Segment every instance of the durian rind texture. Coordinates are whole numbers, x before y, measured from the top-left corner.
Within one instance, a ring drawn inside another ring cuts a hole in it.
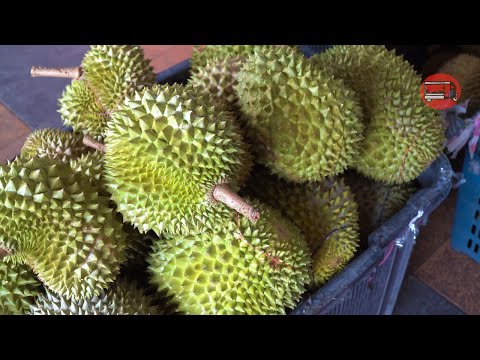
[[[243,217],[236,217],[225,227],[199,234],[173,237],[153,244],[153,252],[149,258],[151,276],[151,283],[176,304],[178,312],[186,314],[285,314],[286,308],[293,309],[311,280],[311,258],[308,245],[297,228],[291,223],[281,217],[279,212],[255,200],[249,200],[263,215],[254,225]]]
[[[122,224],[117,221],[108,205],[109,199],[99,195],[99,189],[93,185],[89,178],[77,172],[73,172],[69,163],[62,163],[46,158],[25,159],[20,157],[8,165],[0,165],[0,246],[13,253],[8,258],[15,263],[20,263],[29,265],[44,285],[52,291],[68,298],[87,298],[98,294],[113,282],[125,257],[125,235],[122,230]]]
[[[239,110],[238,97],[234,88],[238,84],[237,77],[238,73],[246,57],[230,57],[228,58],[208,60],[205,66],[192,69],[192,74],[188,83],[214,95],[220,100],[226,102],[228,109],[238,114]]]
[[[417,189],[413,183],[397,184],[391,185],[374,181],[352,171],[345,176],[345,181],[351,188],[359,208],[360,226],[361,235],[364,239],[404,207],[410,197],[414,194]]]
[[[163,85],[150,88],[127,99],[124,106],[112,116],[106,140],[105,177],[109,191],[125,221],[132,223],[142,234],[152,229],[159,236],[164,233],[173,235],[195,233],[213,229],[229,219],[231,211],[223,204],[212,200],[211,193],[217,184],[228,183],[235,192],[250,173],[252,160],[241,135],[241,130],[230,112],[217,104],[212,95],[203,93],[197,89],[175,85]]]
[[[228,58],[231,57],[245,56],[251,54],[258,45],[206,45],[203,49],[199,46],[195,46],[192,53],[191,64],[192,71],[197,71],[201,68],[206,66],[209,61]]]
[[[253,173],[243,191],[249,195],[254,196],[282,212],[284,216],[294,222],[302,232],[310,247],[313,257],[313,270],[315,286],[321,286],[346,266],[355,254],[359,244],[359,219],[358,208],[351,191],[341,178],[331,177],[318,182],[300,183],[288,182],[268,173],[267,169],[258,166],[254,168]]]
[[[33,304],[37,296],[41,291],[41,284],[36,277],[32,270],[27,265],[19,264],[7,263],[6,259],[2,259],[6,261],[0,261],[0,315],[23,315],[28,313],[31,305]]]
[[[85,55],[82,62],[83,76],[81,80],[74,80],[65,90],[60,100],[60,112],[65,125],[71,126],[77,131],[81,131],[95,137],[100,138],[105,136],[106,125],[111,115],[123,102],[125,97],[136,91],[155,84],[155,74],[149,60],[145,59],[143,49],[136,45],[92,45],[90,49]]]
[[[405,183],[413,180],[441,154],[445,143],[444,128],[441,118],[437,112],[423,103],[420,97],[421,78],[410,64],[400,56],[396,56],[394,51],[389,51],[382,45],[343,45],[334,47],[309,59],[318,67],[330,72],[336,77],[343,79],[360,97],[365,116],[366,127],[364,140],[361,145],[359,153],[352,165],[361,173],[375,180],[393,184]]]
[[[34,315],[161,315],[163,311],[152,304],[152,299],[147,296],[135,283],[126,281],[122,279],[115,282],[109,290],[104,291],[98,296],[94,296],[88,299],[74,300],[65,298],[49,291],[39,296],[35,304],[31,306],[31,314]]]
[[[242,113],[244,114],[249,141],[252,145],[258,163],[265,165],[275,174],[290,181],[301,182],[319,180],[331,175],[342,173],[357,155],[364,127],[361,119],[362,113],[355,94],[345,86],[343,82],[320,70],[294,48],[283,46],[264,46],[258,48],[245,62],[238,76],[238,84],[235,88],[239,98]]]
[[[58,129],[43,129],[32,132],[26,139],[21,151],[21,156],[26,158],[35,156],[42,157],[47,157],[62,162],[66,162],[79,157],[83,154],[89,153],[90,149],[82,143],[83,134],[69,132]]]

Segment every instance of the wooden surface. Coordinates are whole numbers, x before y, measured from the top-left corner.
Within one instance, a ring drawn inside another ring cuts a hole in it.
[[[0,102],[0,163],[4,163],[17,155],[22,146],[25,139],[31,130],[14,114],[10,111]],[[146,57],[152,60],[151,64],[154,68],[155,72],[159,72],[187,59],[191,57],[193,45],[141,45],[144,49]]]
[[[26,138],[30,132],[30,129],[8,109],[0,103],[0,163],[4,164],[16,156],[19,152]]]

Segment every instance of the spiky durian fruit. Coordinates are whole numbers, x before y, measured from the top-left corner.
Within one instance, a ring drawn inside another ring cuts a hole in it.
[[[252,53],[257,45],[208,45],[204,47],[195,46],[192,53],[191,64],[192,71],[196,71],[200,68],[206,66],[209,61],[217,59],[222,59],[230,57],[246,56]]]
[[[389,219],[403,207],[416,190],[416,186],[412,183],[400,184],[395,184],[391,185],[371,180],[355,172],[351,171],[345,176],[345,180],[352,190],[359,208],[360,222],[360,232],[362,239],[367,239],[369,235]]]
[[[479,84],[480,78],[480,58],[467,54],[460,54],[448,61],[439,69],[438,73],[445,73],[453,76],[458,81],[461,88],[461,103],[465,100],[470,99],[467,109],[467,117],[471,116],[480,110],[480,88]]]
[[[83,154],[87,153],[91,150],[83,144],[83,134],[64,131],[57,129],[43,129],[32,132],[27,138],[21,150],[21,156],[26,158],[35,156],[46,157],[64,162],[80,157]]]
[[[305,236],[313,255],[313,269],[315,285],[320,286],[326,282],[346,265],[355,254],[359,244],[359,222],[357,205],[349,188],[344,183],[342,179],[328,178],[320,182],[312,182],[300,184],[285,181],[273,175],[269,174],[266,168],[257,166],[243,191],[247,194],[254,196],[282,212],[282,214],[295,223]]]
[[[83,77],[79,80],[74,80],[65,90],[60,100],[60,112],[65,125],[71,126],[77,131],[82,131],[96,137],[104,137],[106,128],[106,124],[112,114],[123,102],[126,96],[145,87],[155,84],[155,76],[149,60],[145,59],[143,50],[140,46],[126,45],[92,45],[90,50],[86,53],[82,62]]]
[[[396,56],[394,51],[388,51],[384,46],[374,45],[348,45],[344,46],[336,46],[310,59],[319,69],[323,69],[344,80],[361,98],[366,122],[365,138],[361,145],[359,154],[352,164],[361,173],[378,181],[383,181],[391,184],[409,182],[418,176],[442,151],[445,141],[443,123],[438,113],[423,103],[419,95],[421,79],[410,64],[400,56]]]
[[[258,162],[266,166],[274,173],[289,180],[299,182],[319,180],[327,176],[343,172],[357,154],[358,145],[363,138],[363,125],[361,121],[361,110],[352,91],[347,89],[342,82],[311,65],[309,60],[292,47],[266,46],[257,49],[246,61],[239,74],[236,89],[246,122],[248,135]]]
[[[149,259],[152,284],[156,286],[159,292],[167,295],[178,306],[178,311],[187,314],[285,314],[285,308],[293,308],[305,290],[305,286],[311,282],[311,258],[308,246],[298,229],[288,221],[282,218],[279,212],[255,200],[251,203],[261,209],[262,216],[255,225],[242,217],[233,216],[229,223],[215,231],[208,231],[193,235],[179,236],[155,242]]]
[[[40,295],[37,299],[35,305],[31,306],[31,314],[36,315],[160,315],[164,312],[159,308],[153,305],[152,299],[148,296],[134,283],[120,279],[114,283],[112,287],[107,291],[102,292],[99,296],[94,296],[88,299],[74,300],[57,295],[47,291],[45,295]]]
[[[8,165],[0,165],[0,246],[10,252],[9,261],[26,264],[30,266],[40,279],[50,290],[69,298],[87,298],[98,294],[114,280],[124,259],[125,237],[121,223],[117,222],[112,210],[108,206],[109,199],[99,195],[99,189],[91,182],[89,177],[73,171],[69,163],[62,163],[46,158],[36,158],[26,159],[20,157]]]
[[[28,266],[19,264],[7,263],[0,260],[0,315],[18,315],[27,314],[29,311],[29,306],[33,304],[37,296],[41,290],[41,284],[38,280],[33,272]]]
[[[94,185],[104,190],[105,186],[103,179],[104,163],[103,154],[97,151],[84,154],[78,158],[70,160],[70,164],[73,171],[82,173],[87,176],[93,181]]]
[[[153,230],[157,234],[185,234],[202,232],[220,225],[230,217],[230,211],[222,202],[216,202],[211,193],[218,184],[227,183],[235,192],[249,174],[252,162],[242,138],[240,129],[229,112],[225,111],[210,94],[203,94],[200,90],[179,85],[155,86],[127,99],[123,107],[113,115],[106,138],[105,175],[108,189],[124,218],[142,232]]]
[[[231,57],[219,59],[209,59],[204,66],[193,68],[189,82],[192,86],[200,88],[207,92],[211,93],[221,100],[226,102],[228,109],[237,113],[239,112],[238,97],[233,87],[237,84],[237,75],[246,57],[237,56],[235,57]]]

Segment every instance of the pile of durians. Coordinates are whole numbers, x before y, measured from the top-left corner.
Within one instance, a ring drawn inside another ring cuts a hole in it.
[[[402,207],[414,190],[414,179],[435,160],[444,147],[444,127],[437,113],[423,104],[419,95],[420,77],[406,60],[382,46],[337,46],[307,59],[294,45],[260,46],[238,45],[195,47],[191,61],[191,75],[186,84],[156,85],[154,71],[140,46],[120,45],[95,45],[86,53],[80,67],[67,69],[32,68],[33,76],[60,76],[73,78],[59,100],[61,118],[73,132],[51,129],[36,130],[28,137],[18,158],[0,167],[0,314],[286,314],[307,294],[321,287],[346,266],[359,250],[360,234],[367,235]]]

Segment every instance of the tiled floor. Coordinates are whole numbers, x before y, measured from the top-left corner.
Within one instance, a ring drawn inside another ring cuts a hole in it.
[[[450,232],[455,206],[455,192],[453,192],[443,204],[431,215],[427,226],[422,229],[410,262],[409,272],[403,285],[394,314],[460,314],[464,312],[472,314],[480,314],[480,266],[464,256],[454,252],[449,246]],[[62,82],[53,83],[46,80],[30,79],[27,73],[30,65],[60,65],[40,63],[38,61],[51,61],[52,55],[41,54],[40,48],[24,46],[6,48],[0,46],[0,55],[10,55],[4,65],[0,59],[0,164],[16,156],[25,138],[32,129],[50,126],[60,126],[61,122],[56,111],[56,101],[58,94],[65,86]],[[145,55],[152,59],[152,64],[157,72],[174,65],[190,57],[193,45],[144,45]],[[62,49],[56,47],[51,50],[72,62],[77,62],[84,48],[72,47]],[[42,118],[43,110],[42,105],[48,109],[48,116]],[[32,105],[27,110],[20,100]],[[22,66],[18,65],[15,53],[22,54],[18,60]],[[11,111],[5,105],[6,101],[10,104]],[[21,118],[32,126],[27,126]],[[40,97],[42,104],[37,104]],[[71,67],[77,63],[67,64]]]

